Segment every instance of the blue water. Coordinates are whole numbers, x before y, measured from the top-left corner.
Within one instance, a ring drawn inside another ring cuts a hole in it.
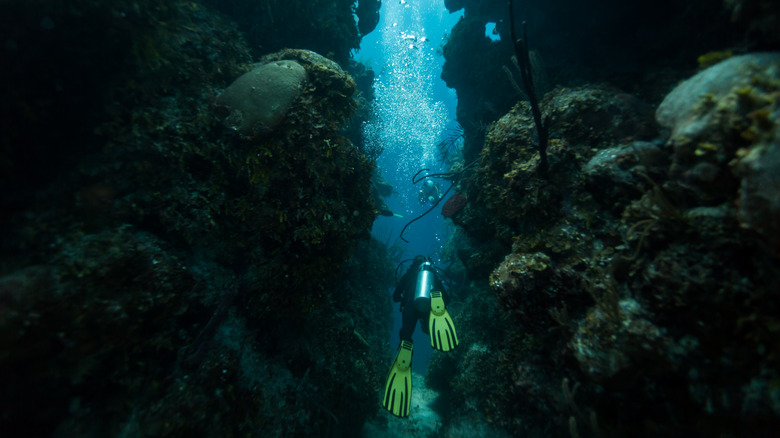
[[[412,177],[419,169],[428,168],[431,173],[447,172],[447,168],[437,160],[436,145],[448,136],[448,131],[456,126],[455,119],[456,99],[455,92],[447,87],[439,77],[444,60],[440,53],[447,33],[462,15],[462,11],[451,15],[445,8],[443,0],[397,0],[383,2],[378,27],[363,39],[360,52],[355,55],[356,59],[370,66],[376,73],[374,86],[376,101],[373,108],[374,120],[363,128],[369,141],[379,142],[385,151],[378,159],[379,172],[397,191],[386,202],[393,212],[404,217],[377,217],[371,233],[382,242],[395,243],[404,225],[430,208],[430,204],[419,204],[417,195],[421,184],[412,185]],[[411,258],[418,254],[430,257],[435,264],[441,262],[440,254],[449,232],[440,211],[445,199],[430,213],[407,228],[403,236],[409,243],[400,242],[404,250],[403,259]],[[416,372],[423,373],[432,353],[428,336],[422,333],[418,325],[413,337],[415,346],[413,368]],[[395,304],[395,319],[390,341],[394,347],[399,341],[400,317],[399,306]],[[442,193],[449,187],[448,181],[438,180]],[[405,268],[398,271],[401,276]]]

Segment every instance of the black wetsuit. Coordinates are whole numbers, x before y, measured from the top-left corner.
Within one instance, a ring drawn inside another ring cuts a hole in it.
[[[402,326],[399,332],[400,339],[412,342],[412,335],[416,327],[417,321],[420,320],[423,333],[429,334],[428,323],[428,319],[430,316],[430,310],[423,312],[418,312],[415,307],[414,302],[414,297],[419,265],[421,264],[417,264],[411,266],[403,276],[399,282],[394,292],[393,297],[393,302],[401,302],[402,322]],[[449,301],[449,294],[445,290],[442,282],[436,273],[433,291],[442,291],[442,296],[446,305]]]

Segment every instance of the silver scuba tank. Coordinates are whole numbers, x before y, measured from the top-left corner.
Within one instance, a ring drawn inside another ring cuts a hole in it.
[[[434,283],[435,277],[433,265],[427,261],[419,265],[414,297],[414,305],[417,311],[422,312],[428,312],[431,308],[430,299],[431,295],[430,294],[434,287]]]

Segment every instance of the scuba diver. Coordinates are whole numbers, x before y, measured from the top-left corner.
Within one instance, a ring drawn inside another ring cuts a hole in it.
[[[408,417],[411,398],[411,364],[413,344],[411,337],[420,319],[422,331],[430,336],[432,348],[446,352],[455,348],[459,344],[452,319],[446,309],[446,304],[451,300],[433,264],[420,254],[414,258],[411,266],[400,280],[393,294],[393,302],[401,302],[402,326],[399,333],[400,343],[396,357],[387,379],[383,401],[384,408],[394,415],[400,417]]]
[[[419,191],[418,194],[418,200],[420,204],[430,203],[433,204],[437,202],[441,197],[441,192],[439,187],[437,183],[430,179],[428,179]]]

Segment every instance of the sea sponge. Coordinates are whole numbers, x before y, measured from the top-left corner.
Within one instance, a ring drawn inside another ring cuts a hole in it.
[[[290,60],[279,60],[257,66],[237,79],[217,97],[216,105],[227,108],[230,112],[226,120],[228,126],[247,136],[252,136],[273,130],[281,121],[300,94],[304,83],[308,80],[307,72],[298,62]]]
[[[444,205],[443,205],[441,213],[446,218],[451,218],[458,213],[464,208],[468,201],[466,197],[462,194],[456,191]]]

